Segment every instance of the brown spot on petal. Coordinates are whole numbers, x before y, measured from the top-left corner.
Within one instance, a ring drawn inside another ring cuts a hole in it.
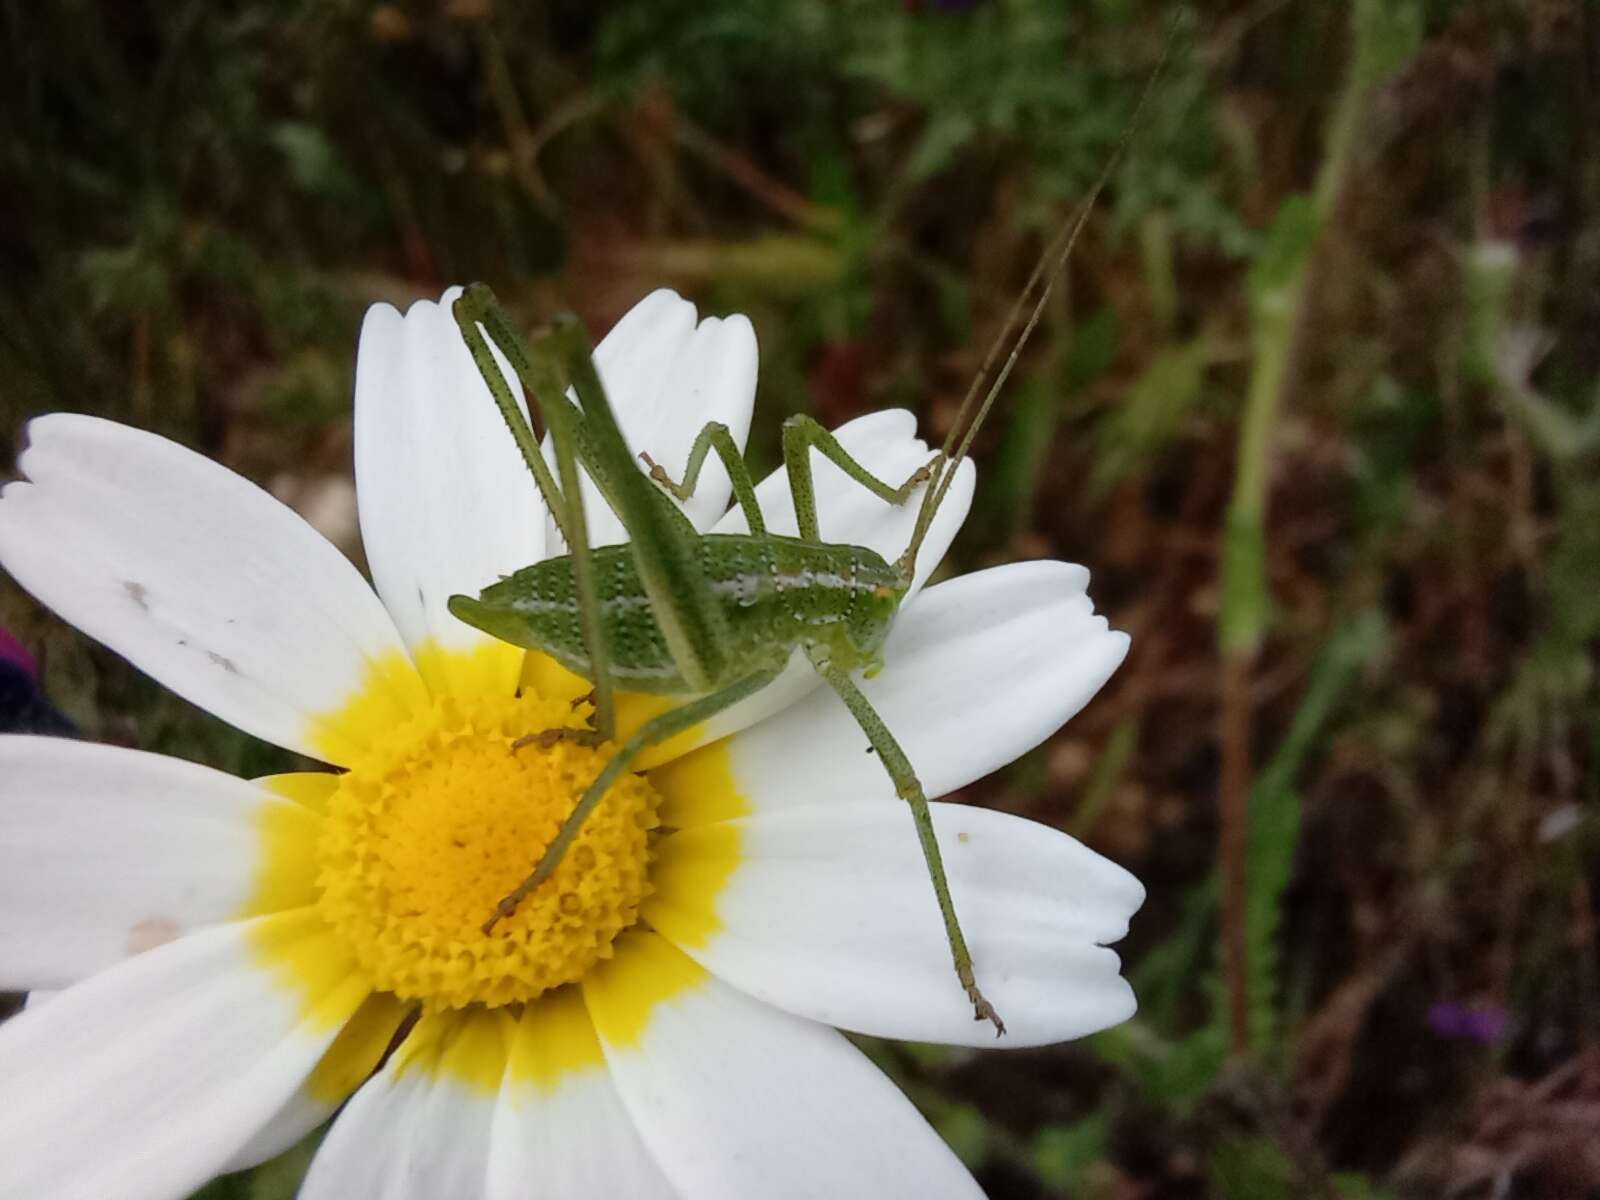
[[[170,942],[179,936],[181,930],[177,922],[168,917],[152,916],[142,920],[130,928],[127,941],[127,950],[130,955],[136,955]]]
[[[206,654],[208,659],[227,673],[236,675],[240,674],[238,667],[231,659],[214,651],[207,650]]]

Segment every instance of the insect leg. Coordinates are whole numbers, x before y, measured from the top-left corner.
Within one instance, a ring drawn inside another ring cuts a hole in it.
[[[776,678],[778,671],[767,670],[754,673],[719,691],[703,696],[662,714],[642,725],[620,748],[591,783],[544,852],[531,874],[497,904],[495,912],[482,927],[486,935],[500,919],[513,916],[521,902],[553,873],[587,818],[616,779],[641,752],[650,746],[669,739],[753,694]]]
[[[730,638],[727,621],[703,573],[699,534],[680,510],[641,472],[622,435],[594,365],[586,333],[574,320],[559,327],[573,349],[568,359],[571,383],[581,406],[588,443],[610,483],[612,504],[628,532],[630,547],[656,620],[681,675],[695,691],[710,692],[733,677],[727,666]]]
[[[811,417],[800,415],[786,419],[783,428],[783,456],[790,480],[799,533],[804,540],[815,542],[820,541],[813,480],[809,451],[814,447],[825,457],[837,465],[850,477],[889,503],[899,505],[905,502],[918,485],[930,479],[941,456],[937,455],[915,471],[897,487],[879,479],[853,458],[832,433]]]
[[[708,422],[697,436],[691,448],[681,483],[675,483],[665,469],[644,452],[639,455],[649,469],[649,476],[680,501],[687,501],[694,492],[709,451],[714,449],[723,463],[730,479],[736,500],[745,514],[751,535],[764,536],[766,532],[765,523],[755,493],[754,482],[728,427],[720,422]]]
[[[473,359],[543,496],[555,522],[569,542],[566,515],[567,503],[539,449],[537,438],[512,394],[479,326],[487,328],[496,345],[505,353],[520,381],[527,385],[528,354],[513,326],[506,317],[491,289],[482,284],[473,284],[453,303],[452,314]],[[540,403],[540,397],[531,397],[535,403]]]
[[[1002,1019],[977,986],[971,956],[962,933],[950,893],[927,798],[909,760],[881,718],[847,673],[813,659],[813,665],[849,708],[893,781],[897,793],[910,807],[951,950],[957,976],[974,1008],[974,1019],[992,1021],[999,1037],[1006,1032]]]
[[[583,638],[593,672],[594,702],[593,732],[598,741],[610,740],[615,730],[615,708],[609,654],[587,527],[576,458],[580,415],[565,397],[565,378],[580,372],[582,364],[573,363],[574,356],[588,353],[588,347],[560,330],[540,337],[528,347],[487,286],[473,284],[456,302],[457,321],[502,411],[568,543]],[[507,358],[533,403],[538,404],[551,433],[561,490],[552,498],[555,484],[531,434],[477,330],[479,321]]]

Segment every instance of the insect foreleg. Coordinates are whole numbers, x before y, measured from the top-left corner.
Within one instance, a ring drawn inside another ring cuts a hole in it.
[[[790,482],[799,533],[804,540],[820,542],[810,451],[814,447],[850,477],[887,502],[898,505],[906,501],[918,485],[931,478],[938,455],[915,471],[899,486],[891,485],[871,473],[846,450],[833,434],[812,418],[800,414],[786,420],[783,427],[783,455]]]
[[[550,422],[551,439],[564,494],[572,499],[567,507],[571,534],[568,544],[581,631],[590,662],[595,707],[592,727],[600,741],[609,741],[615,732],[615,713],[609,644],[601,609],[599,590],[588,534],[576,454],[575,415],[559,391],[549,411],[562,413]],[[534,346],[535,363],[543,360],[544,369],[555,377],[560,363],[572,371],[574,355],[588,355],[588,346],[556,333],[540,339]]]
[[[491,337],[507,358],[525,388],[530,369],[527,352],[514,328],[506,317],[491,289],[482,284],[472,284],[454,302],[452,313],[471,355],[543,496],[554,520],[570,544],[567,526],[565,499],[539,449],[537,438],[512,393],[478,325],[488,329]]]
[[[641,752],[650,746],[669,739],[755,693],[776,678],[778,671],[768,670],[754,673],[725,688],[694,700],[660,715],[642,725],[620,748],[585,791],[529,876],[497,904],[496,911],[482,927],[486,935],[500,919],[513,916],[522,901],[554,872],[587,818],[617,778]]]
[[[974,1008],[974,1019],[993,1022],[997,1036],[1005,1034],[1005,1023],[977,986],[972,960],[954,908],[927,798],[910,762],[880,716],[846,673],[812,657],[813,665],[851,711],[893,781],[897,795],[909,805],[942,918],[958,978]]]
[[[503,412],[517,415],[512,431],[568,543],[581,631],[593,674],[594,696],[593,735],[600,741],[610,740],[615,731],[615,710],[609,652],[590,546],[576,456],[580,415],[565,397],[565,380],[582,368],[573,359],[590,352],[585,340],[574,339],[565,328],[540,336],[528,347],[487,286],[474,284],[456,302],[457,321]],[[533,403],[538,404],[549,428],[560,480],[559,492],[531,434],[477,330],[480,321],[507,358]]]
[[[681,483],[674,482],[664,467],[658,464],[645,452],[639,455],[649,469],[650,476],[680,501],[686,501],[693,495],[709,451],[715,450],[727,471],[736,500],[746,516],[750,534],[764,536],[766,532],[765,523],[755,492],[754,482],[728,427],[720,422],[707,422],[692,444]]]
[[[581,406],[590,446],[610,482],[617,514],[628,532],[630,547],[656,620],[682,678],[696,691],[709,692],[733,676],[726,668],[730,638],[727,621],[703,573],[698,533],[680,510],[659,492],[638,466],[626,444],[593,363],[585,332],[574,320],[561,327],[581,352],[570,355],[571,383]]]

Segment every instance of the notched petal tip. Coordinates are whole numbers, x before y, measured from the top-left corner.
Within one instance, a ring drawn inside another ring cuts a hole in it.
[[[364,312],[359,341],[364,344],[369,337],[401,338],[405,336],[409,324],[414,334],[418,325],[432,322],[442,316],[454,327],[452,307],[464,290],[461,284],[450,285],[438,298],[419,297],[406,304],[403,311],[393,303],[386,301],[373,302]]]
[[[366,309],[362,320],[361,339],[373,334],[387,335],[397,330],[404,318],[395,306],[387,302],[380,301],[372,304]]]
[[[1126,936],[1133,918],[1143,906],[1148,892],[1140,880],[1120,864],[1101,858],[1104,868],[1100,884],[1111,904],[1105,915],[1116,918],[1115,932],[1095,937],[1096,944],[1105,946],[1118,942]]]
[[[455,301],[461,297],[465,289],[464,285],[454,284],[444,290],[437,299],[423,297],[413,301],[406,309],[404,320],[427,320],[437,314],[441,314],[453,322],[453,308]]]
[[[660,287],[654,289],[639,300],[628,310],[630,314],[650,306],[682,305],[697,311],[695,305],[671,287]]]
[[[30,461],[35,463],[41,453],[46,450],[46,442],[93,434],[97,424],[110,424],[102,419],[83,414],[68,412],[54,412],[33,417],[23,424],[22,441],[16,461],[18,471],[24,477],[16,483],[37,483],[36,471],[29,468]]]
[[[1111,629],[1107,617],[1096,617],[1099,622],[1108,646],[1115,645],[1116,666],[1120,666],[1125,659],[1131,647],[1131,635],[1124,631]]]

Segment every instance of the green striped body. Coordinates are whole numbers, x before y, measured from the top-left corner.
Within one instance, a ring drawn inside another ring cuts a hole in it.
[[[862,547],[813,543],[778,535],[709,534],[698,538],[703,574],[726,619],[730,635],[721,677],[711,681],[707,690],[722,687],[760,670],[780,670],[798,647],[813,650],[842,669],[874,668],[903,594],[901,577],[880,555]],[[592,667],[582,637],[570,558],[562,556],[527,567],[482,590],[479,598],[452,596],[449,609],[456,617],[497,638],[547,654],[577,674],[593,680]],[[641,581],[630,545],[598,548],[592,552],[615,686],[626,691],[673,695],[692,692],[671,655]]]

